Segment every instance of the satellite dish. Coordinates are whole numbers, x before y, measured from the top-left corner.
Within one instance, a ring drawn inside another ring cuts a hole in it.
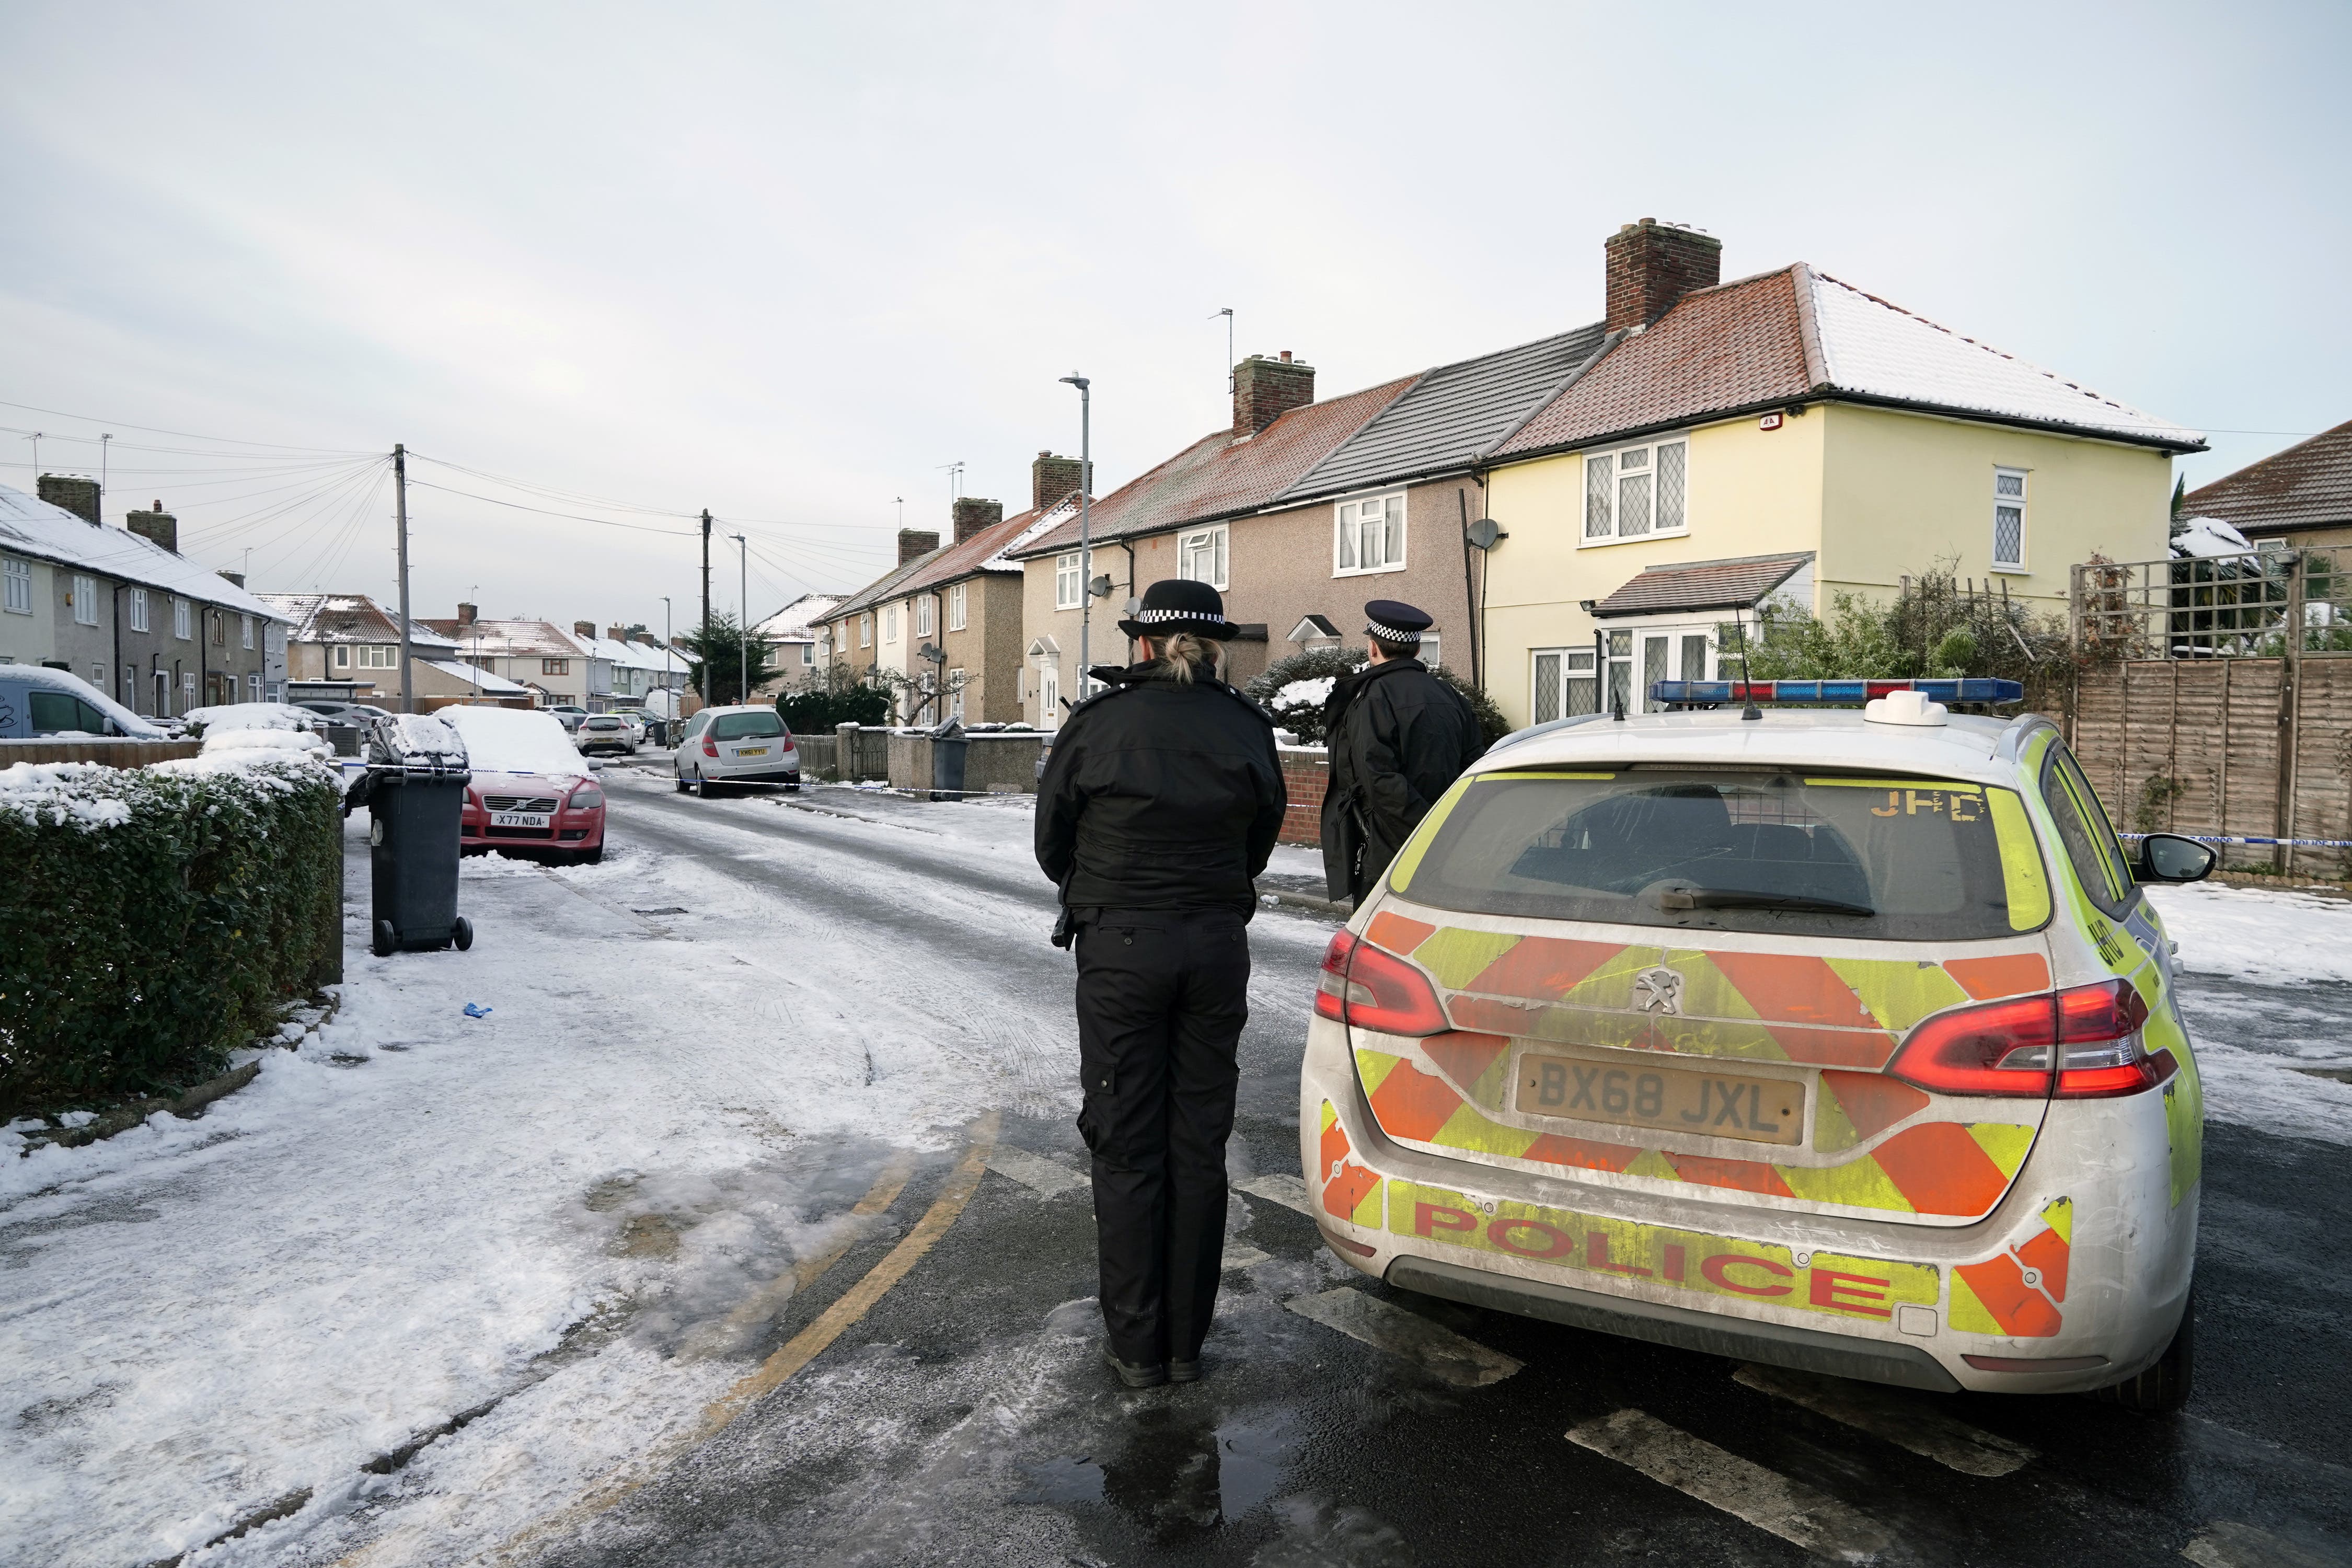
[[[1491,550],[1499,540],[1506,536],[1492,519],[1482,519],[1469,525],[1466,537],[1472,545],[1482,552]]]
[[[1139,613],[1142,606],[1142,599],[1138,596],[1129,596],[1125,603],[1125,613],[1130,616]]]

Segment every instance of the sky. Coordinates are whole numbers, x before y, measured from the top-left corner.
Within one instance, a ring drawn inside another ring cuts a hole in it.
[[[2352,221],[2339,156],[2352,142],[2352,5],[145,5],[9,0],[0,10],[0,484],[98,468],[103,431],[110,521],[157,499],[180,518],[184,552],[268,590],[396,594],[391,447],[407,446],[414,610],[662,626],[697,615],[699,510],[714,512],[713,604],[764,616],[803,591],[856,588],[892,563],[898,527],[945,528],[951,489],[1024,506],[1033,456],[1079,447],[1074,370],[1091,377],[1098,493],[1228,423],[1226,319],[1237,354],[1294,351],[1327,396],[1599,319],[1606,236],[1645,216],[1719,236],[1727,279],[1800,261],[2210,437],[2181,468],[2192,488],[2352,416]]]

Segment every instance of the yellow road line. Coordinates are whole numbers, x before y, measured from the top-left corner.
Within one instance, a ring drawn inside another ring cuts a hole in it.
[[[699,1360],[724,1353],[740,1337],[761,1326],[824,1274],[865,1232],[854,1222],[878,1216],[897,1200],[910,1175],[911,1165],[904,1152],[895,1153],[862,1199],[849,1211],[849,1224],[837,1225],[824,1247],[794,1262],[793,1268],[751,1294],[718,1323],[698,1331],[679,1352],[682,1359]]]
[[[706,1409],[700,1436],[705,1439],[719,1431],[752,1402],[794,1375],[866,1314],[922,1258],[958,1218],[978,1187],[1000,1126],[999,1113],[992,1110],[974,1127],[974,1141],[924,1216],[873,1269],[764,1363]]]

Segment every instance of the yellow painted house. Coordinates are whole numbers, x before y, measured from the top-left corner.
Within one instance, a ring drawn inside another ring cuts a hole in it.
[[[2203,448],[2200,437],[1940,327],[1801,264],[1718,285],[1719,241],[1644,219],[1608,241],[1608,344],[1533,416],[1486,454],[1486,513],[1506,533],[1486,558],[1485,683],[1507,715],[1520,725],[1625,702],[1636,711],[1655,679],[1719,678],[1717,627],[1769,601],[1793,600],[1825,615],[1841,591],[1884,596],[1942,562],[2041,610],[2063,611],[2071,567],[2095,553],[2127,562],[2165,556],[2174,456]]]

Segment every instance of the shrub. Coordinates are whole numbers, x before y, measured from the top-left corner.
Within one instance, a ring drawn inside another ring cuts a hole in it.
[[[1248,694],[1267,707],[1282,728],[1297,735],[1302,744],[1320,745],[1326,742],[1321,706],[1336,679],[1361,669],[1369,659],[1361,650],[1333,647],[1307,650],[1276,661],[1245,686]],[[1490,745],[1512,729],[1492,699],[1442,665],[1431,671],[1470,701],[1484,741]]]
[[[332,771],[310,760],[282,756],[224,766],[210,758],[131,771],[89,764],[16,765],[0,776],[0,1120],[142,1094],[172,1093],[219,1073],[228,1051],[269,1030],[285,998],[308,989],[341,933],[337,868],[342,850],[339,792]]]
[[[779,695],[775,704],[787,727],[796,733],[828,733],[839,723],[852,722],[863,725],[879,725],[890,722],[892,700],[890,691],[849,676],[838,668],[820,676],[807,677],[800,688]]]

